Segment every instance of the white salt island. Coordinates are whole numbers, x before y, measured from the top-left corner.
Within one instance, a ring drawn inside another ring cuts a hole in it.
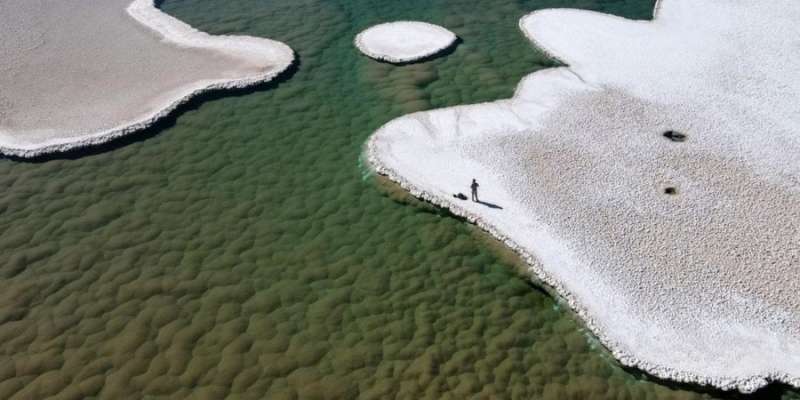
[[[357,35],[354,42],[356,47],[364,54],[374,59],[387,61],[393,63],[405,63],[417,61],[427,58],[447,49],[456,42],[457,36],[450,31],[440,26],[424,22],[408,21],[399,21],[375,25],[365,30]]]
[[[521,19],[520,28],[540,48],[569,66],[535,72],[522,80],[513,99],[410,114],[385,124],[368,141],[367,154],[372,166],[413,193],[473,221],[518,251],[531,264],[531,271],[562,295],[609,350],[623,363],[662,378],[751,392],[774,380],[800,388],[800,100],[799,5],[794,1],[663,0],[657,7],[653,21],[635,21],[587,11],[555,9],[534,12]],[[453,193],[467,193],[473,177],[479,182],[482,204],[454,198]]]
[[[273,40],[244,36],[213,36],[197,30],[157,9],[152,0],[86,0],[79,3],[54,0],[7,0],[0,3],[0,126],[0,152],[9,155],[28,157],[102,143],[149,126],[192,96],[213,89],[241,88],[271,80],[291,65],[295,56],[288,46]]]

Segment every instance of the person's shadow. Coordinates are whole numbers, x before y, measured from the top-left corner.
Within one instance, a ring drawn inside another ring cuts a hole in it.
[[[478,203],[486,206],[493,209],[503,209],[503,207],[499,206],[499,205],[483,201],[479,200],[475,201]]]

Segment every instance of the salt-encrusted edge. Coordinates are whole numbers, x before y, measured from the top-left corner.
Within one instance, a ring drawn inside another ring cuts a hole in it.
[[[159,10],[155,5],[155,0],[134,0],[125,10],[132,18],[161,35],[167,41],[179,46],[208,49],[250,57],[265,58],[269,66],[261,73],[236,79],[207,80],[186,88],[179,96],[166,106],[157,111],[129,123],[125,123],[107,130],[76,135],[68,138],[56,138],[32,145],[21,145],[0,139],[0,154],[23,158],[31,158],[53,153],[57,153],[85,147],[99,145],[147,128],[168,115],[195,96],[215,90],[239,89],[268,82],[290,67],[294,61],[294,51],[283,43],[269,39],[246,36],[218,35],[210,35],[195,29],[189,25]]]
[[[382,61],[399,64],[414,62],[425,59],[446,50],[454,45],[458,39],[457,35],[451,31],[443,27],[438,25],[420,21],[395,21],[373,25],[357,34],[354,40],[354,45],[361,52],[371,58]],[[423,24],[445,33],[451,37],[448,44],[440,48],[431,50],[432,51],[409,58],[397,58],[390,55],[374,53],[362,44],[362,35],[371,29],[380,26],[394,24],[404,24],[406,23]]]
[[[563,298],[589,329],[619,362],[628,367],[634,367],[659,378],[680,382],[712,386],[724,390],[738,390],[743,393],[751,393],[766,385],[771,381],[779,381],[800,389],[800,378],[794,378],[788,375],[775,372],[745,377],[708,377],[674,369],[666,366],[640,360],[622,350],[621,346],[605,334],[601,327],[568,289],[549,274],[536,262],[536,258],[490,223],[478,216],[465,210],[452,201],[417,188],[392,169],[382,164],[379,158],[379,153],[375,148],[375,136],[373,135],[367,143],[367,163],[370,168],[398,184],[414,196],[448,210],[455,215],[462,217],[479,227],[507,245],[527,263],[530,272],[536,276],[540,281],[553,288],[559,297]]]
[[[548,57],[566,65],[569,65],[564,58],[546,45],[537,40],[525,27],[525,22],[528,18],[548,10],[555,10],[553,9],[540,9],[529,13],[522,17],[518,22],[518,26],[524,35],[534,46]],[[664,0],[656,0],[654,5],[653,16],[651,20],[634,20],[614,15],[588,10],[576,10],[583,13],[594,14],[607,18],[616,18],[623,21],[630,22],[634,22],[646,24],[652,24],[658,17]]]
[[[385,176],[396,183],[416,197],[448,210],[455,215],[462,217],[479,227],[504,243],[523,259],[528,266],[530,272],[542,282],[552,288],[566,302],[601,343],[622,365],[638,369],[658,378],[679,382],[711,386],[723,390],[737,390],[743,393],[752,393],[772,382],[781,382],[796,388],[800,388],[800,377],[793,377],[786,373],[770,372],[742,377],[717,377],[703,376],[690,372],[677,370],[668,366],[641,360],[626,352],[618,342],[607,336],[601,326],[578,301],[573,293],[568,290],[562,283],[544,270],[533,255],[503,233],[491,223],[476,215],[462,208],[455,202],[446,197],[441,197],[416,187],[394,170],[381,162],[377,144],[378,137],[388,123],[370,136],[365,146],[367,165],[377,173]],[[520,27],[525,35],[540,49],[549,56],[561,60],[529,35],[522,26],[522,21],[529,16],[543,10],[537,10],[520,19]],[[657,18],[663,0],[657,0],[654,9],[653,20]],[[520,86],[519,84],[513,97],[517,97]],[[646,24],[653,21],[641,21]],[[490,104],[487,102],[475,104]]]

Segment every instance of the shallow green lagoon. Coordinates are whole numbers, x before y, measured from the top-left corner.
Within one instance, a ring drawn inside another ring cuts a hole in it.
[[[649,18],[654,1],[392,0],[168,0],[162,6],[167,12],[211,33],[242,33],[279,39],[296,49],[300,61],[294,74],[276,86],[197,103],[131,143],[35,164],[0,159],[0,283],[0,399],[160,398],[410,398],[685,399],[721,396],[662,385],[619,367],[596,343],[569,311],[517,274],[518,261],[476,228],[407,198],[394,187],[368,175],[359,160],[365,139],[384,122],[411,111],[509,97],[522,75],[553,64],[530,47],[517,28],[518,18],[535,8],[561,6],[582,7],[638,18]],[[422,64],[398,67],[365,59],[352,46],[353,35],[372,24],[397,19],[419,19],[443,25],[464,39],[451,55]],[[773,386],[758,395],[764,398],[790,398],[798,395]]]

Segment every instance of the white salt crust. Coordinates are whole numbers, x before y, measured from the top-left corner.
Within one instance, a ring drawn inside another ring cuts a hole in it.
[[[657,4],[653,21],[634,21],[587,11],[557,9],[536,11],[520,20],[520,28],[538,47],[570,66],[540,71],[523,78],[512,99],[410,114],[387,123],[371,137],[365,148],[370,165],[412,193],[468,219],[507,244],[527,261],[533,273],[557,291],[620,362],[658,377],[750,393],[774,380],[800,388],[800,164],[796,155],[800,152],[799,56],[792,38],[800,37],[800,6],[788,0],[774,2],[665,0]],[[471,178],[479,180],[481,197],[500,208],[453,199],[452,193],[468,192]],[[686,142],[667,141],[660,133],[673,129],[688,135]],[[678,195],[666,195],[663,189],[676,186]]]
[[[387,61],[393,63],[403,63],[421,60],[436,54],[450,47],[457,40],[457,36],[450,31],[440,26],[424,22],[408,21],[398,21],[375,25],[363,31],[357,35],[354,41],[355,46],[364,54],[374,59]]]
[[[163,41],[179,49],[205,52],[212,57],[239,60],[248,72],[219,79],[200,79],[193,83],[176,88],[164,88],[168,98],[161,98],[140,108],[148,110],[114,123],[114,127],[80,132],[70,131],[61,132],[50,127],[41,130],[29,129],[18,132],[0,127],[0,152],[7,155],[22,157],[34,157],[49,153],[62,152],[72,149],[101,144],[146,128],[167,115],[194,96],[213,90],[242,88],[270,81],[290,66],[294,59],[294,52],[283,43],[268,39],[245,36],[211,35],[200,31],[160,11],[155,5],[153,0],[135,0],[126,7],[127,14],[136,21],[160,36]],[[92,117],[102,120],[105,116],[100,112]],[[106,93],[110,100],[121,93]],[[92,21],[70,21],[74,23],[92,24]],[[37,134],[41,137],[34,140],[29,139]],[[183,73],[190,77],[191,69]],[[84,45],[75,45],[82,50]],[[94,6],[88,3],[86,7]]]

